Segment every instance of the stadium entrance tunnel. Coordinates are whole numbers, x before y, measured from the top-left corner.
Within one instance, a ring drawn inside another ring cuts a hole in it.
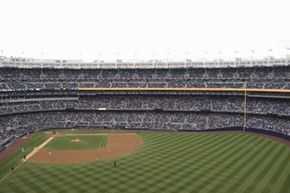
[[[105,134],[63,134],[49,137],[48,140],[39,146],[28,156],[27,161],[29,162],[38,163],[61,164],[74,164],[95,162],[96,161],[113,159],[121,157],[126,156],[136,151],[143,146],[143,139],[139,135],[131,133],[117,134],[108,134],[110,133]],[[65,135],[73,135],[77,136],[88,135],[86,136],[101,135],[106,136],[107,140],[106,146],[102,148],[97,149],[81,150],[60,150],[50,149],[44,146],[50,143],[53,138],[59,137]]]

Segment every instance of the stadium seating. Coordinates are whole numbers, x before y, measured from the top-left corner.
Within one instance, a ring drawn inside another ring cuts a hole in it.
[[[48,69],[0,68],[0,143],[8,138],[12,141],[22,135],[39,130],[58,128],[87,127],[125,128],[130,129],[175,130],[201,130],[242,127],[244,126],[244,95],[207,95],[206,93],[193,95],[167,94],[150,95],[122,94],[89,94],[80,96],[74,93],[79,87],[94,88],[190,88],[242,88],[246,87],[253,88],[290,89],[290,67],[286,66],[277,67],[217,68],[152,69]],[[273,131],[290,136],[290,100],[286,97],[262,97],[248,96],[246,109],[247,113],[246,127]],[[45,96],[22,96],[28,91],[42,91],[43,89],[49,93]],[[66,89],[68,96],[58,96],[58,92]]]
[[[184,87],[233,88],[239,88],[244,87],[244,82],[247,81],[247,87],[252,88],[268,88],[283,89],[290,88],[290,67],[287,66],[283,67],[264,67],[242,68],[198,69],[193,68],[185,69],[110,69],[77,69],[31,69],[9,68],[2,68],[0,72],[0,90],[47,89],[59,89],[63,88],[70,89],[75,89],[79,87],[107,87],[111,88],[120,87],[132,87],[136,88],[141,87],[173,87],[177,88]]]

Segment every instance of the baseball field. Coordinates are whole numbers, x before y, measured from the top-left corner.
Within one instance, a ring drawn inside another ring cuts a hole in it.
[[[286,145],[263,136],[240,132],[226,133],[198,133],[142,132],[71,131],[67,130],[54,135],[42,132],[34,134],[5,161],[0,164],[0,193],[85,193],[191,193],[290,193],[290,147]],[[23,161],[23,154],[27,155],[27,159]]]

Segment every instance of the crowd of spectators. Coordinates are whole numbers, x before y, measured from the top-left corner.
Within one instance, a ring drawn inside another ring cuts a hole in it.
[[[55,100],[52,98],[37,99],[28,101],[24,100],[23,101],[19,100],[16,102],[10,102],[8,101],[0,103],[0,114],[4,114],[36,111],[57,110],[73,109],[80,110],[90,110],[102,108],[117,110],[151,110],[158,109],[174,111],[203,111],[226,112],[237,112],[244,113],[244,96],[205,96],[183,95],[146,95],[142,96],[136,95],[97,95],[99,96],[80,97],[73,100],[65,98],[55,98]],[[246,109],[247,113],[265,114],[267,113],[281,115],[290,115],[290,100],[286,99],[249,97],[247,99]]]
[[[144,129],[179,130],[191,130],[223,128],[243,126],[244,98],[236,96],[180,96],[168,95],[148,96],[128,95],[118,96],[99,95],[92,97],[81,97],[77,100],[67,100],[66,98],[54,100],[42,100],[7,103],[2,103],[0,107],[0,127],[1,135],[0,140],[8,136],[14,131],[21,134],[37,130],[53,128],[61,128],[82,126],[91,127],[108,127],[113,128],[118,127]],[[290,120],[278,118],[273,118],[271,114],[282,115],[290,115],[290,100],[285,99],[253,98],[249,97],[247,103],[246,110],[249,115],[247,119],[247,127],[273,130],[290,136]],[[109,111],[95,111],[98,109],[105,109]],[[161,112],[157,110],[164,110]]]
[[[242,127],[244,123],[244,96],[220,96],[206,95],[200,96],[188,95],[96,95],[88,97],[81,96],[76,99],[58,98],[27,100],[17,100],[11,99],[0,100],[0,142],[11,136],[17,137],[32,131],[55,128],[90,127],[124,128],[170,130],[200,130],[220,128]],[[77,70],[69,69],[32,69],[10,68],[0,68],[0,92],[14,90],[23,91],[31,89],[50,89],[54,90],[63,89],[76,89],[80,87],[156,87],[164,88],[199,87],[240,88],[244,87],[255,88],[267,88],[290,89],[290,67],[282,67],[225,68],[210,69],[202,68],[174,69],[81,69]],[[278,116],[290,116],[290,99],[284,98],[247,97],[246,110],[248,114],[246,122],[249,128],[272,130],[290,136],[290,120]],[[103,111],[94,111],[98,109],[107,109]]]
[[[198,68],[176,69],[89,69],[81,69],[77,70],[69,69],[32,69],[10,68],[4,68],[0,69],[0,90],[51,89],[75,89],[81,87],[135,87],[133,88],[141,87],[177,87],[202,87],[213,88],[217,87],[222,88],[240,88],[245,86],[243,82],[247,81],[247,87],[252,88],[265,88],[290,89],[290,67],[284,66],[286,67],[264,67],[242,68],[222,68],[216,69]]]
[[[128,112],[118,112],[114,111],[110,112],[104,111],[99,111],[95,112],[89,111],[84,112],[80,111],[67,112],[51,112],[33,113],[12,115],[0,117],[0,128],[1,132],[6,134],[0,137],[11,135],[14,132],[20,134],[39,130],[81,127],[93,128],[140,129],[165,130],[197,130],[225,128],[243,127],[243,114],[215,113],[210,113],[178,112],[155,112],[151,111],[139,112],[134,111]],[[247,127],[252,128],[276,131],[290,136],[290,120],[269,117],[257,115],[248,115],[247,120]]]

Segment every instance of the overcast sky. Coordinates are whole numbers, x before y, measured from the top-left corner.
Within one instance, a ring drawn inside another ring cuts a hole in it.
[[[273,55],[280,56],[290,54],[290,0],[284,0],[0,0],[0,49],[5,56],[17,56],[51,58],[111,59],[118,58],[128,59],[133,58],[182,58],[223,57]]]

